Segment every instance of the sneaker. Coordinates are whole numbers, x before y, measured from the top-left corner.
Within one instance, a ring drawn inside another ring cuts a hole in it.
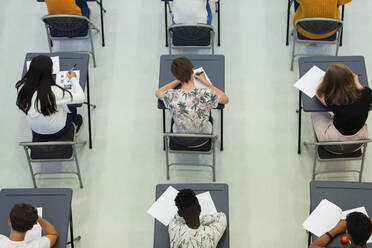
[[[79,114],[78,114],[75,121],[74,122],[75,125],[77,126],[76,131],[76,136],[78,135],[81,127],[83,123],[83,117]]]

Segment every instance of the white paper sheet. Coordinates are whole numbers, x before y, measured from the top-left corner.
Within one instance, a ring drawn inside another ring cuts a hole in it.
[[[41,227],[38,222],[37,224],[35,224],[31,230],[27,231],[27,232],[25,236],[25,241],[29,241],[33,240],[38,239],[41,237],[42,231]],[[38,214],[38,215],[42,217],[42,208],[40,207],[41,208],[37,208]]]
[[[67,75],[67,72],[69,71],[61,71],[56,74],[56,84],[63,88],[70,90],[71,88],[72,83],[71,82]],[[78,83],[79,83],[80,76],[80,72],[79,70],[75,70],[76,76]]]
[[[53,74],[55,74],[59,72],[60,72],[60,65],[59,56],[55,56],[51,57],[51,59],[53,63]],[[28,72],[31,62],[32,61],[27,61],[26,64],[27,70]]]
[[[347,215],[350,213],[355,212],[359,212],[365,214],[367,216],[368,216],[367,212],[364,206],[360,207],[348,210],[343,211],[342,214],[341,219],[346,219]]]
[[[168,188],[158,199],[150,208],[147,212],[152,216],[162,223],[163,225],[167,226],[172,218],[177,214],[178,210],[176,206],[174,201],[179,191],[174,188],[170,186]],[[197,197],[202,210],[201,215],[202,216],[204,215],[217,213],[216,207],[210,194],[210,192],[203,192],[205,193],[198,194]]]
[[[195,78],[194,79],[195,87],[198,88],[207,88],[207,86],[200,81]],[[195,68],[194,73],[197,73],[204,72],[207,80],[212,84],[212,83],[209,78],[204,69],[202,68],[204,67],[201,67],[196,69]]]
[[[306,220],[303,224],[303,228],[319,237],[325,233],[333,228],[340,220],[342,214],[342,210],[336,205],[326,199],[323,199]]]
[[[298,79],[294,85],[294,87],[295,87],[300,90],[311,98],[315,96],[316,92],[316,89],[318,86],[322,81],[325,74],[325,72],[316,66],[313,66],[310,70],[303,75],[299,80]]]

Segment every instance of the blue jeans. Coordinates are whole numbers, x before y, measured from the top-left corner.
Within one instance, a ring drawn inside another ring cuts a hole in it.
[[[299,8],[299,3],[295,0],[294,0],[294,5],[295,11],[296,13],[298,6]]]
[[[212,21],[212,13],[211,8],[208,0],[206,5],[207,15],[207,24],[209,24],[210,25]],[[174,15],[172,15],[172,23],[175,24],[174,17]]]
[[[89,18],[89,10],[87,2],[82,0],[76,0],[76,4],[80,7],[83,17],[84,16],[88,18]]]

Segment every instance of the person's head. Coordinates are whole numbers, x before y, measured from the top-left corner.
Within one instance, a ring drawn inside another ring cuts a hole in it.
[[[182,82],[188,82],[191,78],[193,74],[193,65],[191,61],[185,57],[178,57],[172,61],[171,67],[171,71],[174,77]]]
[[[348,214],[346,219],[347,225],[347,231],[348,237],[351,241],[353,243],[356,245],[365,245],[371,234],[372,228],[371,220],[365,215],[362,213],[358,212],[355,212]]]
[[[194,192],[190,189],[184,189],[180,191],[179,192],[175,199],[175,205],[177,206],[178,210],[178,214],[186,220],[197,217],[199,217],[201,212],[201,208],[199,204],[198,200]]]
[[[360,93],[354,81],[354,75],[352,71],[346,66],[342,64],[334,64],[328,67],[326,72],[322,83],[319,89],[319,92],[324,95],[325,99],[329,101],[334,105],[344,105],[352,103],[358,99],[360,95]]]
[[[49,116],[57,111],[55,96],[52,91],[51,86],[55,84],[54,80],[52,76],[53,66],[52,60],[47,56],[41,55],[32,59],[29,69],[25,75],[21,80],[16,83],[16,87],[18,91],[17,105],[26,115],[31,107],[31,104],[35,104],[36,109],[45,116]],[[34,103],[31,103],[33,95],[37,91],[37,95]],[[64,91],[66,90],[58,86]]]
[[[38,215],[36,208],[29,204],[21,203],[17,204],[15,204],[11,210],[9,216],[8,224],[11,229],[15,231],[20,233],[24,233],[31,229],[37,223]]]

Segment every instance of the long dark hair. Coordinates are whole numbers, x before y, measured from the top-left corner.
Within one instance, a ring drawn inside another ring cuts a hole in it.
[[[16,83],[16,87],[18,92],[17,101],[17,105],[26,115],[31,107],[32,98],[36,90],[37,94],[34,104],[37,111],[41,113],[45,116],[53,115],[57,110],[55,96],[51,88],[52,85],[59,87],[63,92],[63,93],[68,92],[72,99],[72,94],[68,91],[61,87],[56,84],[52,76],[52,72],[53,66],[52,60],[47,56],[41,55],[34,58],[31,63],[29,69],[22,79]]]
[[[350,104],[354,102],[359,98],[361,93],[358,89],[356,85],[354,80],[354,76],[351,70],[347,66],[340,64],[334,64],[329,67],[325,75],[322,83],[318,90],[318,94],[324,95],[325,99],[330,101],[334,105],[345,105]]]

